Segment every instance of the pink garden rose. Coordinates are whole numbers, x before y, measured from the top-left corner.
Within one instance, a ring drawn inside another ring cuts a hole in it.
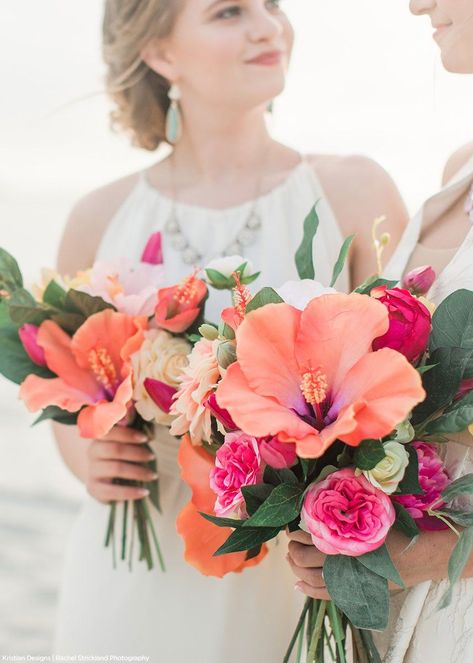
[[[376,339],[373,343],[373,349],[390,348],[403,354],[411,363],[415,363],[425,351],[428,344],[431,328],[431,314],[424,304],[406,290],[398,288],[388,289],[383,286],[372,290],[371,295],[384,304],[389,311],[389,328],[386,334]]]
[[[259,445],[260,453],[264,461],[273,468],[278,469],[289,468],[297,462],[296,445],[289,443],[281,443],[277,437],[268,437],[259,440]]]
[[[242,487],[256,484],[261,482],[264,469],[257,440],[241,431],[226,434],[224,445],[217,452],[215,465],[210,474],[210,486],[217,496],[214,509],[217,516],[242,518],[246,516],[244,497],[241,491]]]
[[[395,510],[389,497],[382,491],[375,487],[362,475],[356,476],[353,468],[346,468],[335,472],[322,481],[312,484],[306,492],[302,509],[301,528],[310,533],[314,544],[321,552],[330,555],[340,554],[356,557],[376,549],[383,544],[391,527],[395,520]]]
[[[393,499],[404,507],[415,520],[420,528],[426,530],[443,529],[447,526],[438,519],[425,513],[435,502],[437,508],[444,504],[439,499],[443,490],[450,481],[443,462],[437,452],[435,445],[417,440],[412,445],[416,450],[419,462],[419,483],[425,493],[414,495],[392,495]]]

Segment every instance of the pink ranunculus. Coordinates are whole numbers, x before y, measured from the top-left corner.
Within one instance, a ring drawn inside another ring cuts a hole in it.
[[[46,360],[43,348],[38,344],[37,339],[39,329],[36,325],[30,324],[25,324],[17,331],[25,351],[34,363],[40,366],[46,366]]]
[[[311,534],[314,545],[322,552],[329,555],[340,554],[356,557],[376,549],[383,544],[391,527],[395,520],[395,510],[389,497],[382,491],[375,487],[362,475],[356,476],[353,468],[346,468],[335,472],[322,481],[312,484],[308,489],[305,496],[302,510],[301,527]]]
[[[431,266],[423,266],[412,270],[405,275],[402,281],[402,287],[410,291],[417,296],[426,295],[432,286],[436,278],[436,273]]]
[[[373,349],[390,348],[403,354],[411,363],[415,363],[425,351],[427,347],[431,330],[431,314],[424,304],[406,290],[398,288],[388,289],[384,285],[372,290],[370,294],[385,305],[389,313],[389,328],[386,334],[376,339],[373,343]]]
[[[450,481],[443,462],[438,454],[434,444],[418,441],[412,444],[417,453],[419,464],[419,482],[424,494],[398,495],[392,495],[393,499],[404,507],[415,520],[421,529],[442,529],[446,527],[436,518],[427,514],[427,510],[435,504],[435,508],[439,508],[444,504],[440,499],[441,494]]]
[[[259,445],[260,453],[264,461],[273,468],[278,469],[289,468],[297,462],[296,445],[289,443],[281,443],[275,435],[274,437],[263,438],[259,440]]]
[[[245,502],[241,491],[242,487],[256,484],[262,481],[264,467],[256,438],[239,431],[226,434],[224,443],[216,455],[215,467],[210,472],[210,486],[217,496],[214,509],[217,516],[242,518],[246,517]]]

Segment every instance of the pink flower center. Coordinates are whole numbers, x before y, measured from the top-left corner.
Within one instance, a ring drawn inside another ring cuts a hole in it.
[[[307,403],[313,406],[314,409],[319,420],[323,419],[322,411],[320,405],[320,404],[324,402],[327,396],[328,386],[327,376],[319,369],[309,368],[302,376],[302,380],[300,387],[303,395]]]
[[[107,393],[111,395],[115,393],[117,384],[117,375],[115,367],[111,358],[107,350],[104,347],[90,350],[88,357],[90,367],[97,381],[103,386]]]
[[[193,274],[185,278],[177,288],[174,295],[174,299],[177,303],[182,305],[189,304],[194,300],[197,295],[197,275],[199,270],[196,269]]]

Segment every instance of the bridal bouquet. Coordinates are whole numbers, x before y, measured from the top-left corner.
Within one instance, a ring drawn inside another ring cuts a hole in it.
[[[178,529],[186,542],[186,559],[204,574],[221,576],[259,562],[266,553],[265,544],[287,528],[307,530],[317,548],[327,555],[323,573],[332,602],[307,600],[284,661],[288,661],[297,642],[300,661],[304,632],[308,632],[307,661],[322,662],[329,651],[333,660],[346,662],[347,630],[351,629],[355,661],[380,661],[370,632],[387,627],[389,608],[389,582],[404,586],[385,543],[391,527],[397,527],[413,541],[421,529],[452,528],[460,537],[449,564],[451,585],[459,578],[473,546],[473,513],[461,509],[455,498],[473,491],[473,474],[452,482],[437,450],[448,434],[466,430],[473,422],[473,292],[456,291],[431,314],[432,306],[422,296],[432,285],[432,269],[411,273],[403,287],[374,277],[347,296],[332,289],[342,269],[352,237],[344,243],[329,289],[316,282],[311,248],[318,224],[315,209],[306,220],[304,239],[295,257],[301,281],[287,283],[277,291],[265,287],[253,297],[234,273],[233,306],[223,311],[220,326],[203,325],[171,408],[174,419],[170,432],[183,436],[180,452],[182,475],[192,490],[192,500],[178,517]],[[460,535],[454,523],[466,527]]]
[[[35,423],[48,419],[77,426],[82,437],[91,439],[104,437],[115,425],[130,427],[151,434],[153,423],[168,424],[173,420],[169,413],[172,397],[192,346],[192,335],[203,319],[203,311],[208,292],[206,284],[194,273],[176,286],[164,287],[160,233],[150,236],[139,265],[134,265],[123,259],[109,262],[97,261],[90,270],[70,279],[51,272],[44,273],[44,284],[31,292],[25,289],[21,272],[13,257],[0,248],[0,373],[20,386],[20,397],[31,412],[42,412]],[[150,570],[154,565],[153,542],[160,565],[164,565],[149,509],[149,501],[160,510],[157,480],[147,485],[124,481],[143,488],[144,499],[124,504],[121,538],[121,558],[132,560],[135,530],[140,544],[140,560],[145,560]],[[117,505],[112,503],[105,542],[115,552]],[[129,510],[131,510],[131,539],[129,547],[127,541]],[[148,466],[156,472],[156,464],[153,460]]]

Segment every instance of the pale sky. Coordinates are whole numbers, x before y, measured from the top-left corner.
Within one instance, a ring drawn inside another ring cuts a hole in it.
[[[438,183],[443,163],[452,150],[473,138],[473,76],[450,76],[443,71],[427,20],[410,16],[407,0],[287,0],[284,5],[295,26],[297,42],[287,89],[276,105],[273,131],[279,138],[305,152],[364,153],[378,160],[392,174],[413,212]],[[0,107],[0,214],[3,244],[26,262],[31,273],[53,260],[64,220],[74,201],[91,189],[152,162],[156,156],[130,147],[124,138],[109,133],[106,98],[101,91],[103,69],[100,58],[100,25],[103,3],[98,0],[13,0],[0,3],[0,70],[3,92]],[[81,101],[77,99],[99,93]]]

